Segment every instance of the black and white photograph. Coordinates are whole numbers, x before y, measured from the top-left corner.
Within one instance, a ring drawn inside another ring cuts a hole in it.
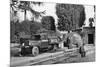
[[[96,46],[95,41],[96,37],[95,33],[96,21],[96,5],[78,4],[65,3],[49,2],[30,1],[18,0],[10,0],[10,42],[10,67],[23,66],[28,66],[43,65],[62,64],[76,63],[91,62],[95,62],[95,48]]]

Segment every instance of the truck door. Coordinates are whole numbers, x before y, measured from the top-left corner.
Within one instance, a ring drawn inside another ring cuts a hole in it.
[[[42,35],[41,38],[41,46],[39,47],[43,48],[47,48],[49,45],[48,40],[46,36],[47,35]]]

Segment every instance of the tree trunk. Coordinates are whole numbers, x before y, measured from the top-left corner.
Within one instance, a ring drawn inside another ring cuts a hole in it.
[[[24,16],[24,20],[26,20],[26,16],[27,12],[25,9]]]

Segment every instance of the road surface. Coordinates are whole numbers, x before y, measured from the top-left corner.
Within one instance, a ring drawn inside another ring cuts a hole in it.
[[[48,62],[48,60],[45,62],[44,62],[33,64],[34,60],[38,60],[36,59],[41,58],[37,61],[45,60],[45,58],[51,55],[55,55],[53,54],[57,55],[62,53],[62,51],[50,52],[43,53],[35,57],[30,56],[20,57],[11,57],[11,66],[21,66],[26,65],[24,66],[29,65],[41,65],[52,64],[65,63],[71,63],[84,62],[94,62],[95,60],[95,48],[93,47],[87,47],[86,45],[86,49],[92,48],[92,49],[86,52],[86,57],[81,57],[80,54],[75,52],[75,53],[72,54],[74,55],[70,55],[70,57],[62,57],[62,59],[64,58],[64,60],[62,60],[56,62],[52,63],[53,61],[57,61],[55,60],[49,60]],[[43,57],[44,57],[44,58],[43,59]],[[59,57],[59,59],[60,59],[60,58]],[[66,58],[66,59],[65,60],[65,58]]]

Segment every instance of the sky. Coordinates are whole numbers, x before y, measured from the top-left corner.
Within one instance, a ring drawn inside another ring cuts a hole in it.
[[[53,16],[55,20],[55,24],[57,24],[57,20],[58,18],[56,14],[56,10],[55,6],[56,8],[56,3],[43,3],[43,4],[39,6],[37,5],[30,5],[32,6],[32,10],[33,9],[40,12],[42,11],[46,11],[46,14],[42,16]],[[89,21],[87,20],[91,17],[94,17],[94,6],[86,5],[84,5],[85,9],[86,17],[85,23],[86,25],[84,26],[88,26],[89,25]],[[19,10],[18,14],[20,21],[20,22],[24,20],[24,12],[20,12]],[[31,20],[32,16],[31,12],[27,11],[27,19],[30,20]],[[37,21],[41,22],[41,19],[40,21],[41,17],[40,19],[36,20]],[[95,24],[96,23],[92,24],[95,25]]]
[[[90,5],[86,6],[88,5],[84,6],[85,8],[86,18],[85,22],[87,27],[89,24],[88,18],[89,19],[91,17],[95,18],[94,17],[94,13],[95,15],[94,10],[94,6],[88,6]],[[95,26],[95,23],[93,23],[93,26]]]

